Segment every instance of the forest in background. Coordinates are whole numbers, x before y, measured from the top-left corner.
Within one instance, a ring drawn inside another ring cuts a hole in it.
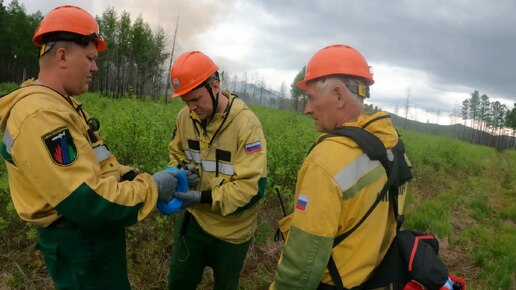
[[[487,95],[475,91],[454,110],[454,116],[461,120],[462,126],[447,126],[457,132],[456,138],[428,135],[421,131],[437,134],[447,127],[410,121],[404,118],[397,125],[405,141],[417,178],[412,182],[406,207],[406,227],[435,233],[441,242],[441,253],[452,273],[468,279],[468,289],[516,289],[516,255],[516,227],[515,150],[503,150],[498,146],[501,135],[515,135],[516,104],[512,109],[489,99]],[[81,96],[86,110],[102,122],[101,133],[121,161],[149,172],[160,170],[167,163],[166,144],[170,136],[175,115],[183,103],[167,100],[168,66],[172,54],[165,45],[167,39],[162,29],[152,29],[140,16],[133,20],[130,14],[110,8],[97,17],[103,34],[111,48],[99,57],[100,70],[93,80],[92,93]],[[283,215],[276,195],[279,191],[290,209],[297,170],[316,135],[311,120],[292,111],[301,112],[307,98],[292,85],[305,75],[302,68],[291,85],[282,84],[279,92],[269,87],[263,77],[255,75],[234,75],[222,71],[224,88],[236,92],[248,103],[263,105],[253,107],[263,124],[269,145],[269,181],[256,234],[242,276],[242,289],[265,289],[272,279],[282,244],[272,240],[277,220]],[[3,250],[0,256],[0,289],[52,289],[40,252],[35,249],[36,228],[18,219],[10,200],[5,166],[0,166],[0,246]],[[170,232],[176,218],[154,213],[141,224],[128,228],[128,260],[131,283],[134,289],[165,289],[169,255],[173,242]],[[6,6],[0,1],[0,32],[3,36],[0,48],[0,96],[17,86],[24,80],[37,75],[37,50],[31,42],[34,30],[44,15],[38,12],[28,15],[16,0]],[[213,284],[211,273],[207,271],[201,289],[210,289]],[[460,142],[457,138],[494,147],[501,150]],[[404,106],[407,113],[412,106],[408,95]],[[381,109],[369,103],[366,109],[371,112]],[[506,141],[515,145],[513,136]],[[289,110],[279,111],[262,106]],[[4,87],[2,82],[12,82]]]
[[[413,167],[415,178],[410,184],[405,210],[405,227],[436,234],[441,244],[440,253],[451,273],[466,279],[470,290],[498,289],[509,290],[516,288],[516,225],[516,150],[499,151],[489,147],[469,144],[450,137],[430,135],[398,126]],[[308,150],[318,135],[310,118],[291,111],[282,111],[261,106],[251,106],[263,125],[268,147],[268,181],[265,197],[262,201],[257,230],[242,273],[240,290],[266,289],[272,280],[283,243],[273,241],[277,222],[283,214],[278,197],[278,193],[284,202],[287,213],[293,209],[293,195],[297,172]],[[173,131],[176,113],[185,105],[178,99],[167,103],[140,99],[136,97],[113,99],[93,92],[79,96],[85,110],[101,122],[100,132],[111,150],[121,163],[131,165],[151,173],[161,170],[168,162],[167,145]],[[0,244],[2,250],[0,257],[0,289],[53,289],[40,252],[36,248],[36,227],[20,220],[12,205],[5,166],[0,164]],[[128,247],[127,252],[130,280],[133,289],[166,289],[169,258],[173,244],[172,229],[177,216],[164,216],[155,211],[140,224],[126,228]],[[199,289],[213,289],[212,271],[206,269],[203,282]],[[12,85],[0,84],[0,95],[12,89]]]
[[[114,7],[110,7],[101,14],[96,16],[103,36],[108,44],[108,49],[99,55],[98,62],[99,70],[94,78],[91,90],[115,98],[134,96],[141,99],[149,97],[155,100],[162,99],[166,101],[171,90],[168,77],[170,61],[175,59],[177,24],[170,40],[166,38],[171,32],[166,31],[161,27],[152,28],[140,15],[134,19],[127,11],[117,11]],[[6,5],[0,0],[0,33],[2,37],[2,45],[0,45],[0,82],[13,82],[18,84],[28,78],[37,77],[38,69],[38,51],[31,42],[35,29],[43,17],[41,12],[27,14],[24,6],[15,0]],[[301,68],[291,84],[282,83],[279,88],[272,88],[263,76],[245,72],[239,75],[226,71],[221,71],[223,89],[234,92],[249,104],[255,104],[269,107],[302,112],[307,99],[303,92],[295,86],[296,82],[304,78],[305,68]],[[495,135],[516,135],[516,103],[511,109],[497,101],[490,102],[487,95],[474,91],[471,98],[453,108],[442,108],[426,111],[439,117],[441,111],[451,111],[453,119],[462,120],[464,125]],[[400,96],[400,100],[404,100],[403,111],[407,120],[410,111],[415,108],[408,93],[406,97]],[[382,109],[373,104],[368,104],[368,110],[373,113]],[[464,139],[471,142],[475,140],[475,136],[465,136]],[[168,40],[172,41],[172,48],[167,47]],[[397,108],[393,113],[398,114]]]
[[[110,47],[99,55],[98,62],[99,69],[94,78],[91,89],[111,98],[121,98],[134,97],[141,99],[163,100],[167,103],[171,91],[168,74],[169,66],[174,56],[176,27],[172,49],[168,52],[166,32],[160,27],[152,29],[140,15],[134,20],[127,11],[117,12],[114,7],[110,7],[97,17],[102,34]],[[474,91],[469,98],[453,108],[451,118],[455,124],[452,128],[446,126],[432,125],[426,126],[421,123],[408,120],[409,111],[416,109],[408,93],[404,100],[404,116],[403,127],[418,130],[423,129],[432,133],[451,135],[470,143],[486,145],[500,149],[509,148],[516,148],[516,103],[511,109],[497,101],[490,101],[489,96]],[[11,1],[7,7],[0,1],[0,34],[4,36],[0,48],[0,82],[11,82],[17,84],[28,78],[37,77],[38,67],[37,50],[31,41],[35,29],[43,17],[40,11],[29,15],[17,0]],[[282,83],[279,90],[272,89],[261,75],[243,73],[239,75],[221,70],[222,88],[236,94],[247,103],[287,110],[302,112],[307,99],[303,92],[295,86],[296,82],[304,78],[305,69],[302,67],[290,85]],[[382,109],[372,104],[366,104],[366,112],[373,113]],[[440,108],[433,112],[428,112],[439,120],[440,112],[451,108]],[[457,126],[460,122],[464,126]]]

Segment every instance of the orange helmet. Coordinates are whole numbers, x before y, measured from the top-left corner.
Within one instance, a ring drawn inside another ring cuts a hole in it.
[[[307,83],[312,80],[325,76],[338,74],[355,76],[360,77],[366,80],[368,87],[374,83],[372,69],[367,63],[363,56],[355,49],[346,45],[332,45],[324,48],[319,51],[311,58],[306,67],[305,76],[304,80],[297,82],[296,84],[300,89],[305,90],[307,89]]]
[[[188,93],[200,85],[218,70],[218,66],[206,55],[199,51],[190,51],[182,54],[174,63],[170,72],[170,78],[174,91],[172,95],[173,98]]]
[[[35,45],[39,47],[48,41],[67,40],[76,40],[82,36],[86,44],[90,41],[95,41],[96,45],[97,51],[102,51],[106,49],[107,44],[99,34],[99,27],[95,18],[86,11],[79,7],[68,5],[56,7],[46,15],[36,29],[32,40]],[[54,38],[44,39],[51,35],[56,35]],[[70,35],[77,35],[77,38],[71,38]]]

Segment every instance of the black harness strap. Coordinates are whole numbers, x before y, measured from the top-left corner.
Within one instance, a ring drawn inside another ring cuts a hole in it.
[[[319,143],[326,138],[337,136],[344,136],[350,138],[355,141],[368,157],[372,160],[379,160],[384,168],[385,168],[388,178],[387,182],[379,193],[375,201],[354,227],[348,231],[336,237],[333,243],[333,248],[341,242],[355,231],[368,217],[376,207],[385,197],[390,188],[393,184],[396,176],[398,175],[397,164],[397,158],[395,157],[391,165],[390,164],[385,147],[382,141],[373,134],[359,127],[338,127],[335,130],[324,136],[319,141]],[[347,290],[344,286],[336,264],[332,256],[330,256],[328,263],[328,269],[337,290]],[[397,217],[397,206],[393,207],[395,211],[395,217]],[[389,200],[393,198],[391,193]]]

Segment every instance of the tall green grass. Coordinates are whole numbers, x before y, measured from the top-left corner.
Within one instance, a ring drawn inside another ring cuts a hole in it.
[[[512,150],[499,152],[492,148],[469,144],[453,139],[410,132],[404,132],[408,151],[412,160],[416,177],[412,189],[417,192],[418,199],[409,200],[405,227],[434,232],[453,251],[466,255],[460,258],[460,263],[456,269],[450,269],[450,273],[460,274],[468,279],[468,289],[513,289],[516,285],[515,279],[516,265],[516,217],[516,191],[515,187],[516,175],[516,152]]]
[[[410,183],[405,212],[405,228],[433,232],[441,241],[443,259],[450,265],[450,272],[468,279],[468,289],[515,289],[516,241],[516,194],[515,185],[516,151],[498,152],[492,148],[468,144],[455,139],[424,134],[411,131],[401,131],[416,178]],[[282,244],[272,241],[277,220],[283,215],[276,191],[278,189],[288,211],[292,210],[292,195],[298,170],[308,150],[317,136],[312,120],[297,113],[260,107],[251,107],[262,122],[268,145],[268,186],[253,244],[249,253],[241,279],[241,289],[265,289],[272,279]],[[178,99],[165,104],[127,98],[114,100],[93,94],[87,94],[80,97],[86,111],[101,121],[100,133],[119,161],[152,173],[165,167],[168,161],[167,145],[173,135],[176,113],[185,105]],[[39,289],[52,287],[41,256],[35,249],[35,228],[19,220],[10,200],[5,166],[0,166],[0,245],[3,250],[0,260],[3,267],[0,271],[0,288],[15,289]],[[165,289],[168,267],[168,258],[173,243],[171,230],[176,218],[154,213],[141,223],[128,229],[128,260],[130,280],[134,289]],[[211,275],[207,274],[200,289],[210,289],[213,285]]]

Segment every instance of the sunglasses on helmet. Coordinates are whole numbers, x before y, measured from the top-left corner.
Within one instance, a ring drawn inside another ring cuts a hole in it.
[[[57,41],[72,41],[79,45],[83,46],[87,46],[91,41],[97,42],[98,39],[102,39],[99,33],[94,33],[87,35],[83,35],[67,32],[57,32],[53,33],[50,33],[42,37],[43,44],[40,49],[39,56],[41,57],[53,47]]]

